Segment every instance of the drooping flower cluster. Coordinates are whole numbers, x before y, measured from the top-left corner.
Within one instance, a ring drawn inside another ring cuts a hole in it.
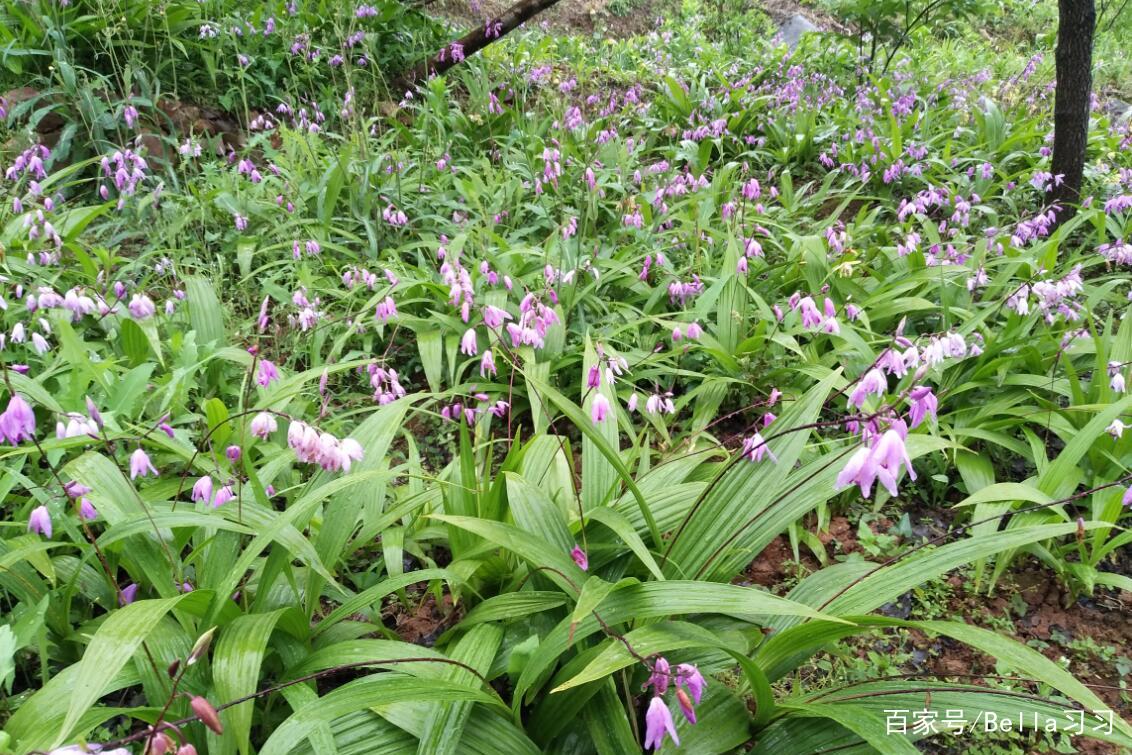
[[[1075,322],[1080,319],[1082,306],[1075,298],[1084,290],[1081,274],[1081,266],[1078,265],[1062,278],[1058,279],[1051,278],[1038,281],[1031,285],[1025,283],[1007,298],[1006,306],[1022,316],[1029,314],[1032,295],[1046,322],[1050,324],[1054,323],[1059,317],[1069,322]]]
[[[646,727],[644,748],[656,750],[660,748],[666,736],[670,737],[675,745],[679,747],[680,741],[675,728],[675,722],[664,698],[671,684],[675,690],[674,695],[682,713],[689,723],[695,724],[697,719],[694,706],[699,704],[707,681],[693,664],[678,664],[674,672],[665,658],[658,656],[654,663],[646,688],[651,686],[654,692],[645,715]]]
[[[406,391],[399,381],[399,376],[396,370],[373,363],[366,366],[366,370],[368,374],[371,387],[374,389],[373,399],[380,405],[388,404],[406,395]]]
[[[891,422],[889,428],[879,435],[871,434],[849,460],[838,475],[835,485],[836,490],[858,484],[864,498],[870,498],[873,483],[879,480],[892,496],[898,495],[897,481],[902,465],[906,468],[909,478],[915,481],[916,477],[905,444],[908,429],[903,421],[897,420]]]
[[[364,452],[360,444],[352,438],[339,439],[329,433],[317,429],[301,421],[292,421],[288,429],[287,438],[288,444],[294,451],[298,460],[302,462],[317,464],[327,471],[340,471],[349,472],[353,462],[364,458]]]
[[[36,425],[34,413],[28,403],[19,394],[13,394],[10,399],[7,408],[0,416],[0,433],[5,441],[13,445],[17,445],[23,441],[32,439],[35,433]]]
[[[517,323],[508,323],[506,329],[511,339],[512,347],[527,345],[540,349],[544,347],[546,335],[550,328],[561,321],[554,309],[546,304],[532,293],[528,293],[520,302],[520,317]],[[505,319],[510,319],[510,315],[504,312]],[[487,320],[487,308],[485,308],[485,323]],[[502,324],[499,320],[494,328]],[[494,327],[489,323],[489,327]]]

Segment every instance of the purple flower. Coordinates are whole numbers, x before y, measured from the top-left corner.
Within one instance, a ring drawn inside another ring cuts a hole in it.
[[[46,506],[40,505],[31,512],[28,523],[28,531],[41,534],[48,538],[52,538],[53,528],[49,512]]]
[[[80,500],[80,516],[85,520],[90,521],[94,520],[99,516],[95,508],[89,499],[84,496]]]
[[[264,359],[259,362],[258,372],[256,380],[257,384],[263,387],[267,387],[273,382],[280,379],[280,374],[275,364],[268,360]]]
[[[610,409],[610,404],[603,394],[598,393],[594,398],[591,408],[591,417],[594,424],[598,424],[603,422],[607,419]]]
[[[677,683],[685,687],[691,695],[695,703],[699,704],[704,689],[706,685],[706,681],[696,666],[688,664],[678,664],[676,672]]]
[[[882,395],[887,389],[887,381],[883,373],[878,369],[874,367],[862,377],[848,398],[849,404],[859,409],[863,406],[868,395]]]
[[[744,439],[741,455],[746,457],[753,461],[761,461],[764,456],[769,456],[772,461],[777,463],[777,459],[759,432],[757,432],[753,435]]]
[[[150,459],[143,449],[139,447],[133,453],[130,458],[130,475],[131,479],[135,479],[140,476],[144,477],[150,474],[157,477],[159,474],[157,470],[153,465]]]
[[[139,587],[137,583],[132,583],[119,591],[118,600],[120,606],[130,605],[136,598]]]
[[[240,460],[242,453],[241,448],[237,445],[229,445],[226,450],[226,456],[230,462],[235,463]]]
[[[213,489],[213,482],[210,476],[201,476],[193,486],[191,494],[191,500],[195,502],[207,501],[212,497]]]
[[[914,428],[920,424],[927,415],[936,418],[938,402],[930,387],[918,386],[912,389],[909,394],[909,413],[910,427]]]
[[[1122,500],[1122,505],[1126,507],[1132,506],[1132,486],[1129,486],[1123,495]]]
[[[497,374],[497,370],[491,350],[485,350],[481,358],[480,373],[481,377],[486,377],[486,373],[490,372],[493,376]]]
[[[570,552],[572,558],[579,568],[584,571],[588,571],[588,558],[586,553],[579,546],[575,545]]]
[[[128,310],[134,318],[139,320],[146,319],[154,315],[156,308],[154,301],[144,294],[134,294],[128,305]]]
[[[646,715],[646,732],[644,744],[644,748],[657,750],[661,747],[666,733],[670,736],[674,743],[679,746],[679,740],[671,713],[661,696],[656,696],[651,699]]]
[[[102,428],[104,423],[97,406],[91,398],[88,396],[85,398],[88,414],[98,428]]]
[[[655,662],[652,672],[646,685],[651,685],[657,695],[664,695],[668,688],[670,677],[670,665],[664,657],[658,657]]]
[[[6,441],[17,446],[22,440],[31,439],[34,435],[36,426],[34,413],[28,403],[17,394],[12,394],[6,411],[0,414],[0,432]]]
[[[910,479],[916,479],[904,442],[904,436],[896,429],[888,429],[872,447],[864,446],[855,453],[838,475],[835,486],[838,489],[856,484],[860,487],[862,494],[867,499],[870,495],[873,482],[879,479],[892,496],[898,495],[896,478],[899,474],[901,465],[906,466]]]
[[[229,485],[225,485],[218,490],[212,503],[213,508],[219,507],[229,502],[235,498],[235,494],[234,493]]]

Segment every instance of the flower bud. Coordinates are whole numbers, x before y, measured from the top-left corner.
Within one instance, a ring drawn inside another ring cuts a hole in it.
[[[191,651],[187,661],[187,665],[193,665],[208,652],[212,639],[217,627],[213,627],[198,638]]]
[[[211,730],[218,735],[223,734],[223,728],[217,711],[208,700],[200,696],[192,696],[190,703],[193,711],[200,721]]]
[[[152,736],[148,747],[146,751],[145,755],[166,755],[172,748],[173,744],[169,737],[162,732],[158,732]]]

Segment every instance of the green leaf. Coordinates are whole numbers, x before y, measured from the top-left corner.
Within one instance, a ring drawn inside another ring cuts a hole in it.
[[[841,379],[839,371],[828,375],[782,413],[765,436],[769,450],[776,456],[777,463],[766,456],[760,463],[736,457],[719,475],[696,503],[691,513],[677,530],[668,551],[666,573],[717,580],[731,579],[737,563],[746,564],[752,556],[748,544],[760,536],[760,527],[750,526],[752,502],[771,499],[779,491],[800,455],[810,434],[808,430],[794,431],[815,421],[830,390]]]
[[[553,688],[551,694],[563,692],[569,689],[601,679],[623,668],[638,663],[637,657],[631,654],[626,646],[626,641],[638,655],[645,657],[691,648],[718,648],[724,645],[719,637],[710,631],[686,622],[668,621],[633,629],[623,635],[625,642],[617,638],[607,638],[604,642],[605,648],[577,674]]]
[[[619,588],[638,583],[635,579],[623,579],[616,583],[610,583],[595,575],[589,577],[583,585],[570,620],[575,624],[595,610],[608,595]]]
[[[222,628],[211,657],[212,677],[217,699],[224,701],[234,700],[250,694],[256,690],[268,641],[284,608],[269,613],[240,616]],[[254,701],[248,701],[220,712],[225,731],[210,750],[226,755],[237,750],[245,755],[250,751],[250,733],[254,710]]]
[[[657,580],[663,581],[665,577],[646,545],[627,518],[616,509],[609,507],[594,508],[586,514],[591,521],[603,524],[619,536],[626,545]]]
[[[259,751],[259,755],[286,755],[321,723],[328,723],[347,714],[388,703],[411,701],[426,701],[436,703],[459,702],[479,702],[491,705],[501,705],[497,699],[477,689],[438,679],[418,679],[386,672],[364,677],[341,686],[298,710],[278,725]]]
[[[790,715],[824,718],[834,721],[860,737],[882,755],[918,755],[919,751],[905,736],[888,734],[885,719],[870,710],[849,704],[836,704],[782,702],[778,709],[788,711]]]
[[[198,344],[221,343],[225,340],[225,330],[223,320],[224,309],[217,298],[214,287],[205,278],[190,276],[184,279],[191,328],[197,332]]]
[[[446,755],[459,752],[463,731],[472,710],[472,702],[455,702],[435,705],[425,719],[423,730],[420,736],[418,751],[421,755]],[[503,630],[491,625],[481,624],[463,636],[450,653],[452,659],[466,664],[482,675],[488,672],[503,640]],[[449,666],[443,673],[443,679],[471,686],[476,684],[478,680],[469,670]]]
[[[131,658],[151,632],[155,629],[167,612],[193,594],[189,594],[170,598],[137,601],[112,612],[98,628],[78,665],[79,669],[70,695],[67,713],[59,733],[51,748],[58,747],[72,737],[81,718],[107,690],[112,680]]]

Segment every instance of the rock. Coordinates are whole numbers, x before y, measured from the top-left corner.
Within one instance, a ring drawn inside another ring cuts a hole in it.
[[[795,48],[804,34],[814,32],[819,32],[823,30],[815,24],[810,19],[800,14],[795,14],[786,20],[779,28],[779,34],[783,43],[784,43],[791,49]]]
[[[1132,104],[1113,98],[1109,98],[1105,103],[1103,107],[1103,111],[1108,114],[1113,123],[1118,123],[1127,120],[1132,119]]]
[[[21,87],[5,92],[0,98],[9,112],[15,107],[31,100],[37,100],[28,113],[29,117],[48,106],[58,104],[58,98],[53,96],[46,99],[38,90],[31,87]],[[39,120],[31,125],[38,134],[43,135],[59,131],[65,124],[64,117],[52,110],[48,110],[40,115]],[[58,141],[58,134],[55,134],[55,140]]]

